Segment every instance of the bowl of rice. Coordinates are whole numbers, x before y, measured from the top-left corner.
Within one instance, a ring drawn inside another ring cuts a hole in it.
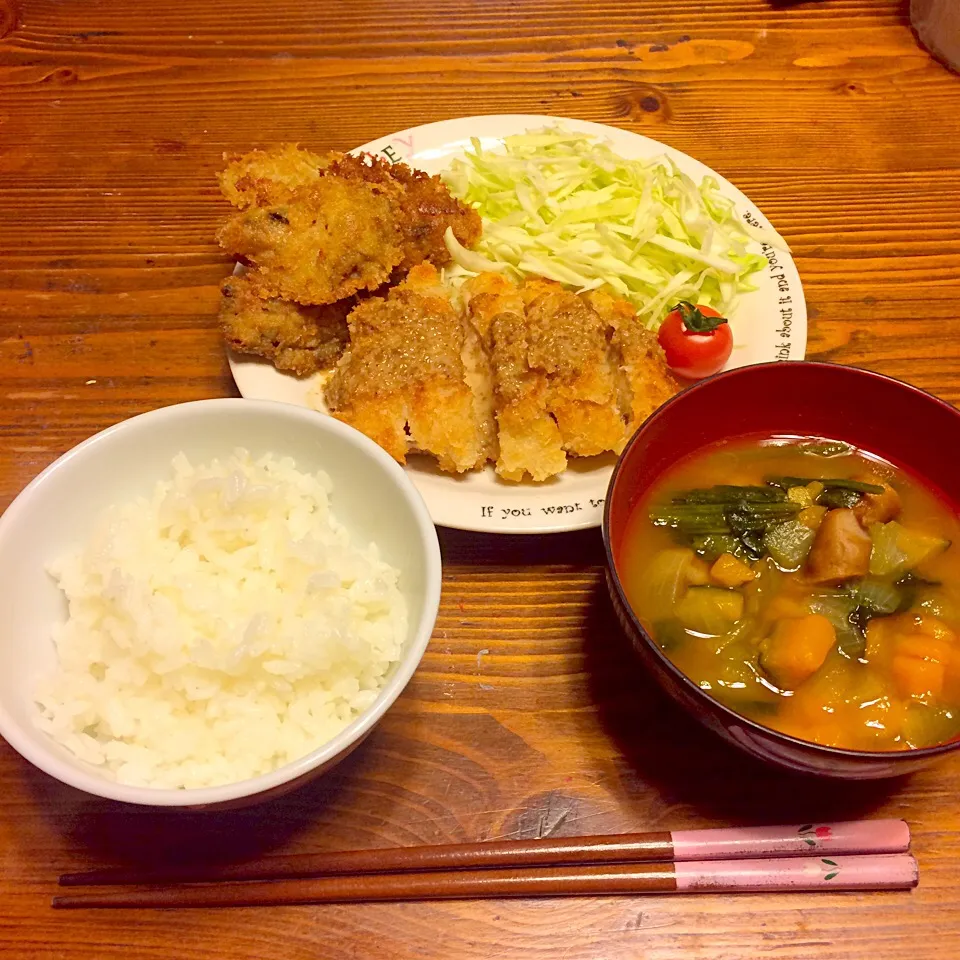
[[[333,419],[299,407],[266,401],[215,399],[168,406],[124,421],[88,439],[57,460],[24,489],[0,519],[0,580],[6,616],[0,626],[0,735],[29,761],[62,782],[94,795],[137,804],[197,808],[235,806],[275,796],[330,768],[362,742],[406,686],[424,654],[438,611],[441,575],[437,534],[420,496],[400,467],[369,438]]]

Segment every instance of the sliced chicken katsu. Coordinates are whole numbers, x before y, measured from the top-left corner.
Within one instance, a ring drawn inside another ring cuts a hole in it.
[[[496,462],[496,473],[505,479],[519,482],[527,473],[539,482],[564,471],[567,463],[559,427],[547,409],[548,381],[545,371],[531,367],[529,360],[530,347],[522,297],[519,289],[501,274],[483,273],[465,282],[461,290],[470,327],[474,331],[488,365],[497,420],[499,453]]]
[[[625,300],[614,297],[604,291],[591,291],[582,297],[606,324],[617,367],[618,396],[620,409],[627,422],[627,436],[632,435],[650,414],[680,390],[680,383],[669,369],[655,333],[649,330],[638,320],[634,308]]]
[[[247,274],[228,278],[221,286],[220,322],[227,344],[237,352],[256,355],[271,360],[277,369],[304,376],[333,366],[341,354],[348,339],[346,317],[353,305],[353,300],[322,306],[305,306],[275,298],[263,299],[254,290]]]
[[[548,381],[547,407],[559,426],[565,451],[586,457],[608,451],[620,452],[626,439],[624,424],[617,406],[617,386],[614,368],[609,355],[605,323],[583,300],[557,283],[539,278],[525,280],[520,290],[524,301],[529,349],[527,355],[530,366],[545,373]]]
[[[412,449],[435,455],[442,470],[459,473],[482,465],[488,457],[483,430],[463,365],[464,327],[435,268],[427,263],[412,269],[404,282],[392,289],[386,298],[372,297],[355,308],[348,317],[350,343],[323,395],[332,414],[366,433],[402,464]]]

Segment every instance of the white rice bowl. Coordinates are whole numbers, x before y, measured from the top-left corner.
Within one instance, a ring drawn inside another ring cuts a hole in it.
[[[99,517],[91,537],[47,566],[69,601],[69,619],[54,629],[57,669],[43,678],[33,697],[40,707],[38,726],[72,753],[119,783],[152,788],[201,788],[233,783],[267,773],[308,754],[338,734],[372,704],[401,656],[408,629],[408,608],[398,586],[398,571],[382,560],[374,543],[358,548],[329,509],[330,480],[324,472],[300,473],[291,458],[259,457],[238,450],[227,459],[193,467],[182,453],[173,460],[173,479],[158,483],[151,498],[110,507]]]

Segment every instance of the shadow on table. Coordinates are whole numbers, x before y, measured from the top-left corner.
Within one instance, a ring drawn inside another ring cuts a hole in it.
[[[604,561],[604,547],[599,527],[574,532],[537,535],[513,535],[477,533],[439,527],[437,529],[444,564],[505,565],[602,565]]]
[[[30,769],[28,785],[36,795],[38,809],[46,811],[56,829],[84,862],[146,867],[239,862],[277,853],[295,852],[297,837],[315,827],[319,811],[334,804],[356,765],[362,763],[361,750],[342,761],[336,769],[282,797],[241,809],[220,811],[192,811],[142,807],[89,797]],[[83,869],[75,864],[63,864],[63,870]]]
[[[799,8],[810,9],[821,5],[825,16],[829,17],[834,12],[824,0],[767,0],[768,4],[772,11],[789,10],[793,8]],[[896,10],[902,25],[910,26],[910,0],[900,0]]]
[[[586,667],[600,722],[627,762],[629,770],[622,779],[628,792],[649,793],[651,788],[658,792],[666,805],[687,804],[706,819],[733,824],[782,823],[857,819],[867,817],[901,787],[902,779],[875,781],[843,781],[792,773],[767,765],[730,746],[687,714],[662,691],[644,667],[618,623],[602,582],[593,600],[586,635]]]

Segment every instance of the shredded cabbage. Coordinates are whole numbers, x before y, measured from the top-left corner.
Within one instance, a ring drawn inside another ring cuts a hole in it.
[[[627,160],[615,154],[607,144],[585,135],[553,127],[505,137],[502,150],[487,152],[475,137],[464,159],[456,159],[442,175],[452,193],[477,209],[483,220],[483,234],[474,251],[463,248],[448,229],[445,242],[455,264],[446,274],[455,283],[484,269],[503,271],[519,280],[524,274],[538,274],[583,291],[605,286],[631,302],[647,327],[657,328],[668,308],[682,298],[729,314],[740,293],[755,289],[749,278],[766,264],[765,256],[747,251],[750,239],[787,249],[786,243],[775,231],[758,228],[739,220],[733,202],[721,194],[717,180],[707,175],[698,185],[665,155],[649,160]]]

